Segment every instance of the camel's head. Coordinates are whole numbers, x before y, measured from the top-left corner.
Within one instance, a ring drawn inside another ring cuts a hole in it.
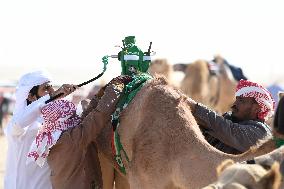
[[[279,171],[279,163],[274,163],[270,170],[266,170],[261,166],[257,164],[243,164],[235,163],[231,160],[226,160],[218,166],[217,170],[218,174],[218,181],[202,189],[216,189],[214,188],[223,189],[279,189],[280,185],[281,175]]]
[[[213,61],[219,64],[223,63],[224,62],[224,58],[219,54],[215,54],[217,55],[214,55]]]

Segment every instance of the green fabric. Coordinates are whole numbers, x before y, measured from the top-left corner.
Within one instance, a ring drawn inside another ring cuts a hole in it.
[[[277,148],[282,147],[280,146],[284,145],[284,140],[279,138],[274,137],[273,139]]]
[[[151,61],[149,60],[145,60],[144,57],[146,55],[150,56],[149,52],[144,52],[135,44],[136,40],[135,41],[135,36],[127,36],[123,41],[123,48],[118,54],[118,59],[121,63],[121,70],[122,68],[121,74],[123,75],[127,75],[131,76],[137,74],[140,72],[146,73],[150,65]],[[125,56],[129,56],[127,55],[137,57],[138,55],[138,59],[125,59]]]
[[[121,151],[123,152],[127,160],[128,161],[129,161],[128,157],[126,153],[123,148],[122,144],[121,144],[119,136],[117,132],[117,127],[118,129],[120,121],[119,118],[120,114],[128,105],[133,99],[139,90],[144,86],[145,82],[153,78],[152,77],[152,76],[147,73],[140,73],[140,74],[132,76],[133,80],[126,85],[123,92],[122,96],[119,102],[115,111],[112,115],[113,136],[112,143],[114,158],[120,170],[123,174],[127,174],[126,173],[125,167],[122,161],[121,155]]]

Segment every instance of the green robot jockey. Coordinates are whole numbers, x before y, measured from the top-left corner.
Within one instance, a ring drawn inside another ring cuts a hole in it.
[[[117,54],[119,55],[115,55],[109,56],[113,58],[117,58],[121,63],[122,72],[120,73],[123,75],[127,75],[131,76],[133,80],[125,86],[122,98],[118,103],[117,107],[115,111],[112,115],[112,124],[113,128],[112,137],[112,149],[115,161],[116,161],[116,165],[123,174],[126,174],[126,170],[122,160],[121,152],[126,157],[126,161],[129,161],[128,157],[121,144],[119,134],[117,133],[117,129],[120,124],[120,114],[127,106],[130,103],[137,93],[144,85],[148,80],[152,79],[152,76],[147,72],[151,62],[151,58],[150,53],[152,43],[151,41],[149,46],[148,51],[143,53],[140,48],[135,45],[135,36],[129,36],[122,40],[123,46],[122,50]],[[108,60],[103,58],[103,62]]]
[[[136,43],[135,36],[129,36],[122,40],[123,44],[123,48],[122,49],[118,54],[118,60],[121,61],[121,66],[122,70],[121,74],[124,75],[128,75],[133,76],[131,75],[143,72],[141,73],[146,73],[148,69],[151,62],[151,61],[150,53],[152,41],[150,44],[148,51],[143,53],[140,48],[136,47],[135,41]]]

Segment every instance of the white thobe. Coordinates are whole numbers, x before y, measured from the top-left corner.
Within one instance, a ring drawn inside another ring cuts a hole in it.
[[[36,163],[32,162],[33,163],[26,164],[27,157],[30,147],[36,136],[39,129],[43,123],[43,119],[40,110],[44,105],[46,100],[50,99],[49,94],[35,101],[28,106],[22,111],[20,115],[14,115],[12,119],[5,132],[8,140],[8,148],[6,166],[6,171],[4,181],[4,189],[52,189],[52,185],[50,180],[50,176],[51,170],[46,162],[43,167],[39,167]]]

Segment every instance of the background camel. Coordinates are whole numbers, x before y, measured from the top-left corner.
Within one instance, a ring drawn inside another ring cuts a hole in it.
[[[156,74],[161,75],[165,77],[169,80],[171,79],[173,70],[172,66],[168,63],[167,59],[157,59],[153,61],[152,61],[150,65],[149,70],[148,70],[150,74],[154,75]]]
[[[148,70],[151,75],[158,76],[163,76],[168,80],[169,84],[179,88],[180,86],[181,80],[183,79],[184,75],[184,73],[182,72],[174,71],[172,65],[168,63],[167,59],[157,59],[153,61],[152,61]]]
[[[235,91],[237,83],[227,65],[223,61],[219,61],[215,63],[211,64],[204,60],[198,60],[194,62],[185,66],[176,65],[175,67],[184,68],[185,76],[181,83],[180,87],[183,92],[194,100],[203,104],[210,107],[219,113],[223,113],[229,110],[231,106],[235,99]],[[210,69],[210,65],[212,68],[212,64],[217,69]]]
[[[217,169],[218,179],[217,181],[202,189],[216,189],[214,188],[223,189],[280,189],[281,175],[279,169],[279,163],[275,162],[269,170],[264,169],[261,165],[255,164],[238,164],[240,163],[235,164],[233,160],[225,160]]]
[[[192,114],[187,101],[187,97],[178,90],[170,86],[162,79],[156,79],[147,83],[137,94],[133,100],[123,112],[121,116],[121,124],[118,130],[124,148],[131,162],[126,162],[124,157],[123,159],[126,166],[126,177],[129,183],[129,188],[194,188],[192,189],[200,188],[216,180],[215,169],[224,159],[230,158],[236,161],[242,161],[269,152],[272,148],[259,148],[255,151],[250,151],[241,155],[230,155],[219,151],[206,142]],[[97,141],[98,147],[102,155],[107,160],[109,164],[114,164],[109,143],[109,139],[111,128],[108,124],[103,130]]]
[[[235,94],[235,89],[237,82],[234,78],[228,66],[229,65],[224,64],[224,59],[220,56],[215,56],[216,62],[210,65],[208,61],[202,60],[198,60],[192,63],[188,64],[176,64],[173,66],[168,63],[166,59],[157,59],[152,62],[150,66],[149,71],[153,76],[157,74],[166,77],[170,84],[180,88],[183,92],[193,99],[206,105],[212,108],[218,112],[223,113],[229,110],[234,100]],[[184,72],[184,76],[181,76],[176,73],[182,73],[180,72]],[[212,65],[216,70],[212,69]]]

